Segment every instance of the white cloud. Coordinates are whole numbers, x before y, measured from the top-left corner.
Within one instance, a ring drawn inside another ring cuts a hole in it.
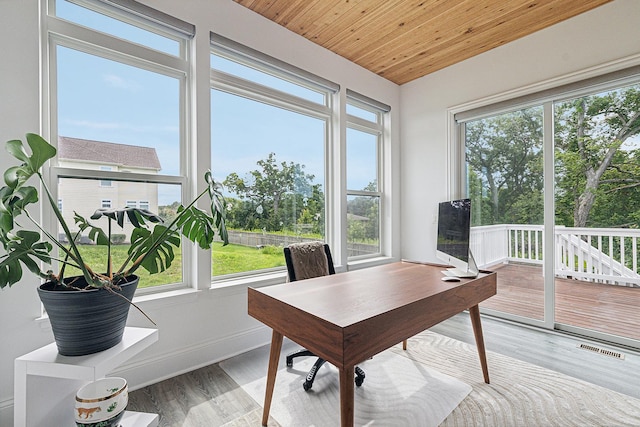
[[[122,89],[127,90],[133,92],[137,92],[141,86],[136,82],[132,80],[128,80],[121,77],[117,75],[112,74],[108,74],[103,76],[104,81],[109,85],[114,88]]]

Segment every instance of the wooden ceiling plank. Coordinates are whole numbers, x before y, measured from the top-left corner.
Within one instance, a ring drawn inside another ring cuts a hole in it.
[[[574,7],[561,0],[546,1],[544,8],[531,8],[526,5],[514,10],[510,10],[508,14],[500,16],[497,21],[493,20],[471,27],[472,31],[465,30],[457,27],[453,36],[447,34],[446,43],[428,45],[426,48],[411,41],[418,38],[417,34],[394,46],[389,46],[386,50],[380,50],[366,58],[354,58],[355,62],[368,69],[379,67],[401,61],[397,55],[393,61],[395,52],[404,52],[403,58],[408,58],[420,54],[429,56],[451,44],[459,44],[466,47],[466,40],[482,39],[487,31],[491,34],[499,34],[504,33],[508,41],[513,40],[517,37],[545,28],[539,23],[545,21],[544,25],[548,26],[576,13]],[[569,8],[569,14],[559,14],[556,5],[565,9]],[[482,40],[474,45],[489,43]],[[550,15],[547,22],[544,15]],[[600,0],[588,0],[592,1],[602,1]]]
[[[342,0],[321,0],[313,8],[306,11],[293,19],[289,28],[311,40],[318,43],[318,33],[336,25],[340,25],[337,19],[343,12],[358,7],[358,4],[367,0],[352,0],[348,1]]]
[[[358,58],[373,50],[382,50],[384,45],[393,44],[395,40],[406,38],[409,34],[424,26],[430,28],[439,27],[441,20],[453,13],[457,15],[459,10],[463,12],[465,8],[472,7],[478,2],[474,0],[459,1],[452,9],[452,4],[436,0],[407,10],[398,11],[399,18],[393,19],[383,17],[381,23],[376,23],[372,26],[361,28],[358,34],[360,42],[356,42],[352,39],[345,39],[339,44],[332,46],[336,51],[348,52],[351,58]],[[403,19],[406,15],[407,19]]]
[[[549,0],[433,0],[234,0],[239,4],[252,10],[334,52],[398,84],[404,83],[514,40],[604,4],[613,0],[583,0],[579,1]]]
[[[274,13],[278,17],[273,21],[290,29],[298,26],[298,21],[303,21],[307,15],[319,15],[327,13],[333,5],[335,3],[318,0],[298,0],[296,1],[285,1],[286,5],[285,7],[280,6],[279,10]]]
[[[474,37],[460,40],[450,44],[447,48],[434,50],[415,57],[411,60],[402,61],[382,70],[377,73],[398,84],[403,84],[422,76],[446,67],[532,33],[532,27],[536,31],[554,24],[568,18],[592,9],[603,4],[601,0],[590,0],[577,9],[560,0],[547,5],[544,14],[539,14],[535,17],[521,15],[507,21],[500,26],[489,28],[479,33]]]
[[[361,7],[349,9],[333,24],[323,32],[318,34],[316,39],[318,43],[331,50],[338,52],[341,50],[335,48],[335,45],[345,40],[360,40],[361,28],[375,28],[378,24],[379,20],[384,20],[385,16],[389,16],[395,12],[395,5],[399,0],[388,1],[378,0],[361,2]]]
[[[385,57],[385,53],[403,52],[406,56],[411,56],[411,52],[419,53],[427,46],[432,50],[446,45],[462,36],[466,38],[476,36],[478,28],[483,28],[489,25],[493,25],[519,13],[529,11],[530,0],[523,0],[501,3],[486,0],[481,2],[462,3],[445,16],[439,18],[436,24],[431,21],[413,29],[402,38],[394,39],[357,57],[352,55],[352,60],[362,65],[377,62]]]
[[[271,20],[273,11],[269,13],[270,8],[275,5],[277,7],[278,0],[233,0],[237,3],[240,4],[265,17]]]

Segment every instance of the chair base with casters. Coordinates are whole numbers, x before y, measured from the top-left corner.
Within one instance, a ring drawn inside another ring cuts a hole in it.
[[[314,242],[312,243],[306,243],[294,244],[284,248],[284,254],[287,267],[288,277],[290,282],[325,275],[330,275],[335,274],[335,270],[330,249],[328,244],[320,242]],[[302,263],[309,262],[311,265],[318,266],[318,257],[323,254],[325,263],[323,271],[315,271],[311,272],[304,269],[297,271],[297,265],[293,258],[292,250],[297,252],[297,257],[301,257],[304,259],[298,259],[298,263]],[[320,368],[326,361],[321,358],[318,358],[309,372],[303,385],[304,390],[307,391],[312,388],[317,373]],[[287,367],[293,367],[293,358],[301,356],[318,356],[308,350],[302,349],[287,355],[286,362]],[[355,383],[358,387],[362,385],[364,381],[365,375],[364,371],[356,365],[355,370]],[[305,248],[306,255],[302,254],[300,248],[307,245],[311,245],[316,247],[310,251],[315,251],[314,255],[309,254],[309,248]],[[302,273],[301,275],[296,273]]]
[[[326,361],[322,358],[318,358],[308,373],[303,384],[304,391],[307,391],[311,389],[318,371]],[[293,367],[293,358],[301,356],[317,356],[309,350],[303,349],[293,352],[286,356],[286,367]],[[359,388],[363,383],[365,378],[365,374],[363,370],[357,366],[355,368],[355,385]]]

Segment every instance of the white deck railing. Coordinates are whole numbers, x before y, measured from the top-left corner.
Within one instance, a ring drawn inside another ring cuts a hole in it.
[[[638,239],[640,239],[640,230],[630,229],[596,228],[577,228],[558,226],[555,229],[555,275],[558,277],[628,286],[640,286],[640,276],[638,268]],[[481,267],[501,262],[516,262],[541,265],[544,257],[543,225],[528,225],[502,224],[476,227],[471,228],[471,249],[477,264]]]

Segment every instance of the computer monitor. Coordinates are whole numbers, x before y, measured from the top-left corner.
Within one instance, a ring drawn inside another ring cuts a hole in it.
[[[439,203],[438,218],[438,224],[436,256],[448,264],[455,267],[442,272],[446,275],[460,277],[476,277],[478,274],[478,270],[470,250],[471,199],[458,199]]]

